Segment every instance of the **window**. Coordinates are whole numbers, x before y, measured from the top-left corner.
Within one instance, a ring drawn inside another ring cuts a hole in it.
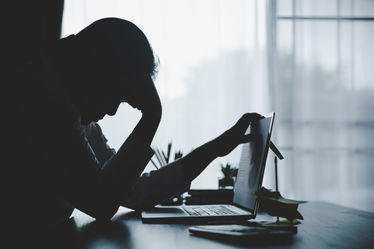
[[[275,110],[276,115],[273,139],[285,155],[285,160],[279,162],[280,190],[287,197],[311,200],[323,200],[368,210],[374,211],[374,164],[374,69],[374,51],[371,46],[374,42],[374,1],[364,0],[252,0],[232,0],[228,1],[210,0],[154,1],[150,0],[128,1],[109,0],[105,1],[66,0],[63,27],[64,36],[78,31],[99,18],[114,16],[132,21],[143,30],[161,61],[159,74],[156,83],[163,105],[163,117],[153,145],[164,149],[170,140],[174,147],[186,153],[220,134],[236,122],[242,113],[255,111],[265,113]],[[118,149],[141,115],[123,103],[116,117],[106,118],[100,122],[111,146]],[[240,152],[239,148],[228,156],[216,160],[192,184],[192,188],[217,188],[220,163],[238,164]],[[265,174],[265,186],[273,187],[273,157],[270,153]],[[153,169],[151,163],[146,170]]]
[[[216,137],[234,124],[243,113],[255,111],[265,113],[271,111],[268,102],[266,39],[266,2],[241,0],[226,1],[212,0],[202,1],[194,0],[172,1],[163,0],[121,1],[110,0],[106,1],[66,1],[63,28],[63,36],[78,32],[87,25],[100,18],[114,16],[132,21],[144,31],[160,61],[159,73],[156,82],[163,106],[163,117],[152,146],[166,149],[168,141],[172,141],[174,148],[180,149],[186,154],[194,148]],[[123,103],[115,117],[107,117],[100,123],[111,145],[118,149],[138,120],[141,115]],[[220,175],[220,163],[229,162],[234,165],[238,164],[240,156],[240,147],[227,157],[215,160],[192,184],[192,188],[217,188]],[[150,163],[147,170],[154,169]]]
[[[323,200],[373,211],[374,169],[373,165],[374,155],[374,72],[371,68],[374,64],[374,52],[372,48],[374,27],[374,1],[313,1],[305,0],[303,1],[273,1],[277,6],[276,24],[277,28],[275,79],[276,93],[275,106],[278,117],[278,141],[287,159],[281,168],[281,190],[298,198]]]

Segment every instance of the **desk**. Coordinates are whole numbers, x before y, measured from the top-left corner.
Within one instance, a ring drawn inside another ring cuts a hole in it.
[[[199,237],[191,236],[188,231],[188,225],[174,224],[143,224],[138,214],[131,212],[127,209],[122,208],[112,220],[112,222],[104,223],[93,222],[94,220],[88,216],[78,211],[73,212],[76,231],[70,242],[69,247],[84,248],[111,248],[146,249],[150,248],[161,249],[201,249],[256,248],[309,248],[313,249],[330,248],[374,248],[374,213],[370,213],[323,202],[311,202],[300,206],[300,210],[305,219],[299,227],[298,233],[291,242],[279,244],[275,243],[259,244],[232,244]],[[64,242],[69,240],[64,234]]]

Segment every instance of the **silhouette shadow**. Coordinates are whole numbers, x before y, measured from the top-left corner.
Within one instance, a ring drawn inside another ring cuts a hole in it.
[[[97,246],[105,248],[131,248],[132,244],[130,237],[130,233],[128,228],[121,220],[126,218],[128,215],[123,215],[120,219],[105,221],[94,221],[82,227],[78,227],[74,219],[74,217],[45,234],[42,238],[31,244],[29,246],[33,244],[32,248],[74,248],[96,248]],[[135,217],[137,216],[131,215],[128,217]]]
[[[104,247],[117,248],[131,248],[132,244],[130,237],[130,233],[128,227],[122,222],[118,220],[114,221],[95,221],[85,226],[78,232],[76,240],[76,246],[79,248],[88,248],[93,247],[99,245]]]

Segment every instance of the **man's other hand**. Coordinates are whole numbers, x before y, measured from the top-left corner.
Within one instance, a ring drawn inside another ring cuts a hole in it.
[[[240,118],[234,126],[222,134],[222,135],[215,139],[215,144],[218,155],[216,156],[224,156],[228,154],[233,150],[240,144],[250,142],[255,138],[253,134],[245,134],[250,124],[263,118],[263,116],[257,113],[246,113]]]

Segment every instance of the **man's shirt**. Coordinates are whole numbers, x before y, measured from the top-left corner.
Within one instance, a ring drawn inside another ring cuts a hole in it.
[[[3,144],[8,145],[2,151],[5,164],[3,174],[7,180],[5,185],[7,185],[5,201],[11,218],[15,223],[19,222],[32,227],[36,230],[43,230],[67,219],[76,208],[96,218],[109,218],[117,211],[119,204],[135,209],[140,209],[158,204],[165,199],[186,191],[189,187],[189,183],[185,179],[180,161],[176,161],[158,170],[141,175],[153,154],[149,144],[143,143],[137,134],[132,133],[121,147],[117,153],[108,146],[99,126],[93,122],[87,126],[82,126],[80,114],[63,87],[59,76],[50,65],[41,62],[28,64],[10,77],[6,87],[6,132]]]

